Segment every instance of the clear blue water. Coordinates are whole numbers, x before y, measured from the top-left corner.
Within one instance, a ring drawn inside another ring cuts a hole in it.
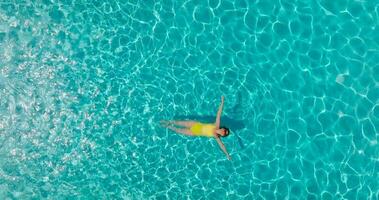
[[[379,4],[378,0],[356,1],[310,1],[294,0],[286,1],[208,0],[170,1],[64,0],[57,2],[49,0],[0,1],[0,199],[379,199],[379,145]],[[226,97],[222,123],[231,128],[233,134],[223,140],[233,159],[229,162],[212,139],[181,136],[160,127],[159,120],[184,118],[205,121],[214,118],[222,94]]]

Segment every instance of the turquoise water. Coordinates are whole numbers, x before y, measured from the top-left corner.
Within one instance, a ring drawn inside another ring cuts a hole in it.
[[[379,199],[379,149],[378,143],[379,123],[379,4],[378,0],[362,1],[345,0],[329,1],[251,1],[237,0],[141,1],[41,0],[35,1],[0,1],[0,199]],[[226,97],[222,123],[232,129],[232,134],[223,140],[233,160],[229,162],[212,139],[181,136],[160,127],[158,121],[164,119],[195,119],[204,121],[213,120],[222,94]]]

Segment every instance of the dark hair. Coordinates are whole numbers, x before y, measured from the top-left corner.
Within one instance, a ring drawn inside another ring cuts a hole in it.
[[[226,135],[225,135],[221,137],[225,137],[229,136],[230,132],[230,129],[224,126],[220,126],[220,129],[225,129],[226,131]]]

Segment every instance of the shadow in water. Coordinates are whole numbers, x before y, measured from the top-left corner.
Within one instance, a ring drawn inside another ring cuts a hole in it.
[[[241,120],[236,120],[227,116],[223,115],[222,117],[221,115],[221,125],[229,128],[232,134],[232,135],[237,136],[236,137],[241,148],[244,148],[244,145],[241,138],[240,138],[238,134],[238,130],[242,130],[246,127],[243,121]],[[206,115],[188,115],[186,116],[182,115],[178,115],[174,117],[174,120],[191,120],[198,121],[204,123],[214,123],[216,118],[216,116]],[[237,116],[243,113],[244,107],[243,109],[242,100],[242,91],[238,91],[236,94],[236,98],[234,104],[234,105],[229,111],[230,114]]]

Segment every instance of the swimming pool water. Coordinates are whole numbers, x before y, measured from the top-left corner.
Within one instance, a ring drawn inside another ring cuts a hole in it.
[[[378,0],[364,1],[249,0],[191,0],[187,1],[89,0],[0,1],[0,199],[379,199],[379,150],[378,141],[379,119],[379,5]],[[208,121],[215,117],[221,94],[225,96],[225,108],[222,123],[231,128],[232,134],[223,140],[233,160],[229,162],[212,139],[181,136],[160,127],[160,119],[192,119]]]

